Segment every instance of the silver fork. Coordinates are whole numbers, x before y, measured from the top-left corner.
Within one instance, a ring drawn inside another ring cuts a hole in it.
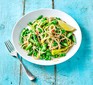
[[[30,80],[34,80],[35,78],[30,71],[26,68],[22,62],[18,57],[18,53],[15,51],[14,47],[11,42],[10,40],[9,40],[5,42],[5,44],[8,50],[12,56],[18,58],[24,69],[27,75]]]

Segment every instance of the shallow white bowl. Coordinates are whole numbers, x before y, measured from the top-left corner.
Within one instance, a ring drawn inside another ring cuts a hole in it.
[[[80,28],[75,20],[69,15],[62,11],[57,10],[53,9],[42,9],[40,10],[34,11],[27,14],[20,19],[16,24],[13,29],[12,36],[12,38],[13,44],[16,50],[22,57],[28,61],[29,61],[36,64],[43,65],[53,65],[61,63],[69,59],[70,58],[76,53],[80,46],[82,37],[81,33]],[[65,57],[57,58],[53,60],[48,61],[44,60],[36,60],[29,56],[27,56],[27,53],[20,47],[19,42],[19,37],[21,32],[23,28],[27,26],[27,23],[36,19],[39,15],[43,15],[48,17],[52,16],[54,17],[58,17],[60,18],[69,24],[77,29],[74,33],[76,37],[77,43],[77,44],[72,47],[70,51],[69,51]]]

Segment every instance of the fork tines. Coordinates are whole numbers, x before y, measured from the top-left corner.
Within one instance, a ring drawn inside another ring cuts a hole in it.
[[[11,52],[14,50],[14,46],[12,44],[10,40],[6,40],[8,41],[4,42],[6,46],[10,53]]]

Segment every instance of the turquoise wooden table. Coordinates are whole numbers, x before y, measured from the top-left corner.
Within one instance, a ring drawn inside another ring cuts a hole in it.
[[[0,0],[0,85],[93,85],[93,0],[52,0]],[[40,8],[52,8],[64,11],[65,12],[72,16],[78,23],[81,29],[82,33],[82,42],[79,50],[78,51],[72,58],[65,62],[54,66],[41,66],[33,64],[23,59],[22,60],[23,62],[26,66],[37,78],[37,80],[33,82],[28,79],[24,71],[24,70],[17,59],[12,58],[5,46],[4,43],[6,40],[11,39],[11,34],[14,24],[24,15],[34,10],[36,10]]]

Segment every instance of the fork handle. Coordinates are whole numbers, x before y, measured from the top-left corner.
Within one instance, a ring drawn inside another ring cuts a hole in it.
[[[18,57],[17,57],[19,60],[25,71],[27,75],[30,80],[34,80],[35,78],[33,75],[26,67]],[[18,55],[17,54],[17,56],[18,56]]]

